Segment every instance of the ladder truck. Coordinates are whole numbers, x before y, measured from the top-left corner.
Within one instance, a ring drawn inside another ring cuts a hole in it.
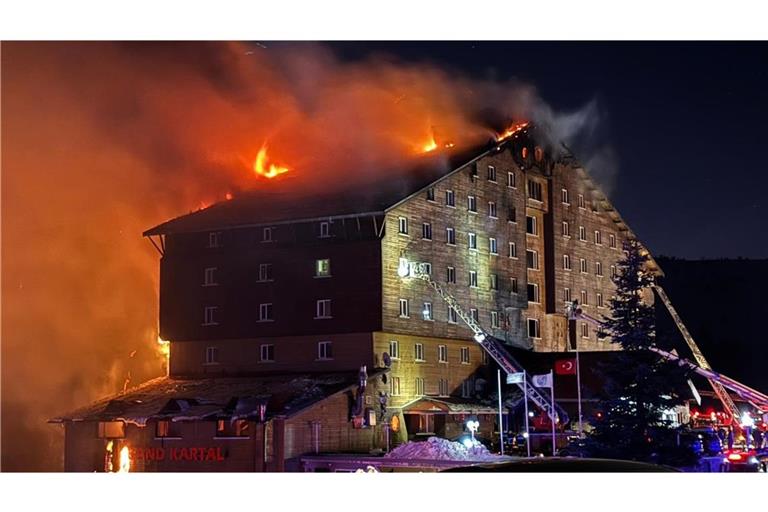
[[[442,288],[431,276],[426,265],[422,263],[409,262],[406,258],[400,258],[398,274],[401,278],[415,278],[423,281],[436,291],[441,298],[451,307],[472,332],[474,339],[501,367],[508,374],[524,372],[526,383],[518,382],[518,386],[525,394],[527,390],[527,398],[546,413],[553,423],[564,425],[570,421],[567,414],[556,402],[553,411],[551,399],[548,393],[534,386],[531,377],[506,349],[502,343],[484,330],[472,316],[467,314],[453,296]]]
[[[659,285],[653,284],[653,288],[657,293],[668,310],[695,357],[697,364],[656,347],[650,349],[668,360],[676,361],[681,365],[687,367],[699,375],[707,379],[729,416],[729,423],[735,427],[739,427],[739,420],[741,413],[726,389],[733,391],[761,411],[768,411],[768,396],[727,376],[714,371],[708,363],[674,308],[664,290]],[[566,308],[569,320],[583,320],[601,328],[602,322],[587,314],[580,308],[576,300]]]

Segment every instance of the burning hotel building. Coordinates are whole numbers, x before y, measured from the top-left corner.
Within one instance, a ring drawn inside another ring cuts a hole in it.
[[[615,288],[611,278],[622,255],[622,242],[635,236],[573,156],[552,150],[530,125],[522,125],[508,138],[468,152],[436,151],[426,155],[406,177],[371,187],[372,193],[350,190],[297,201],[288,194],[262,192],[247,194],[161,224],[144,233],[160,251],[160,336],[170,342],[168,375],[53,420],[64,423],[66,471],[114,471],[129,458],[130,471],[302,471],[302,457],[320,453],[372,453],[427,434],[450,438],[461,433],[468,415],[480,417],[480,434],[492,434],[498,411],[486,398],[495,386],[495,365],[451,307],[422,280],[401,278],[397,272],[402,258],[428,264],[429,273],[483,328],[517,352],[556,352],[613,350],[610,339],[599,337],[590,323],[577,322],[571,329],[564,308],[574,299],[595,318],[605,312]]]

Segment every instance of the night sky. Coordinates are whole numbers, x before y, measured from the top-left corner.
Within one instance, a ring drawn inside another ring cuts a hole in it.
[[[596,176],[626,221],[654,254],[696,259],[701,258],[768,258],[768,239],[765,222],[768,218],[768,169],[765,158],[766,137],[765,122],[768,117],[768,44],[756,43],[476,42],[359,43],[345,42],[330,45],[345,59],[359,59],[378,53],[393,55],[405,61],[429,62],[484,78],[516,78],[536,85],[543,99],[557,110],[570,111],[596,100],[599,116],[598,128],[591,136],[589,146],[607,146],[615,157],[610,171]],[[581,161],[590,156],[591,149],[577,144],[572,148]]]

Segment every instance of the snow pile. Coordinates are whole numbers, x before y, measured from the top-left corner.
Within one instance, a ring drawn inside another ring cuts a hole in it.
[[[386,455],[388,458],[411,459],[453,460],[464,461],[485,461],[498,460],[505,457],[492,454],[485,446],[475,440],[473,444],[469,447],[465,446],[464,444],[437,437],[429,437],[427,441],[419,442],[412,441],[399,446]]]

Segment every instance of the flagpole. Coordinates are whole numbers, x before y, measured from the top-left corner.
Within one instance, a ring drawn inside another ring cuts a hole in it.
[[[497,369],[498,393],[499,420],[499,427],[500,447],[500,451],[501,455],[504,455],[504,444],[503,429],[502,406],[501,386],[500,373],[500,369]]]
[[[527,381],[527,375],[525,370],[523,370],[524,392],[525,416],[526,443],[527,445],[527,456],[531,457],[530,441],[529,422],[528,402]]]
[[[551,408],[552,414],[551,418],[552,428],[552,456],[554,457],[556,454],[556,435],[555,431],[556,421],[556,417],[554,391],[554,373],[551,369],[550,373],[551,395]]]
[[[582,402],[581,397],[580,374],[580,362],[578,344],[578,340],[576,340],[576,362],[577,390],[578,412],[578,422],[579,438],[583,438],[582,415]]]

